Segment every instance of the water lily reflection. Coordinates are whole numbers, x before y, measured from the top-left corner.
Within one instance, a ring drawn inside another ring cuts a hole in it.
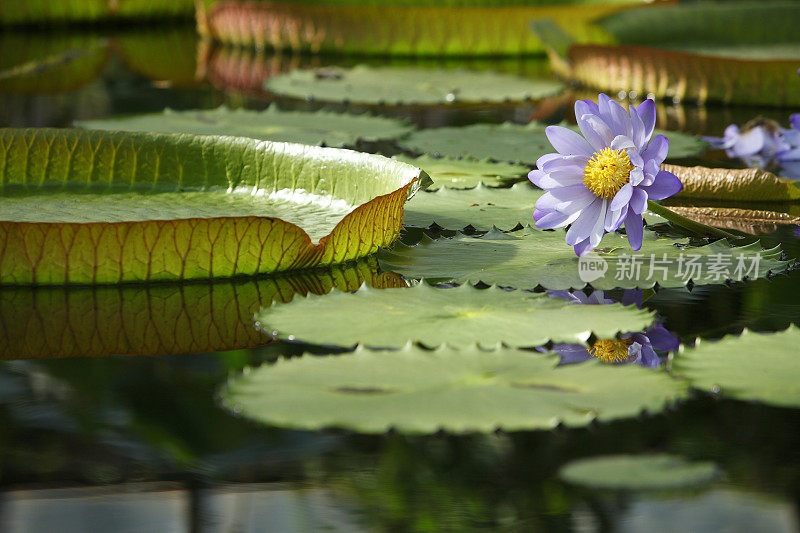
[[[561,357],[561,364],[579,363],[595,358],[609,364],[638,364],[642,366],[653,368],[659,367],[663,359],[658,353],[676,350],[680,340],[661,325],[657,323],[642,332],[627,332],[614,339],[598,339],[588,347],[583,344],[555,344],[551,349]],[[603,291],[594,291],[588,295],[582,291],[548,291],[549,296],[573,301],[577,304],[588,305],[601,305],[619,301],[608,297]],[[643,300],[643,292],[639,290],[625,290],[621,300],[622,305],[635,305],[640,308]]]
[[[751,120],[740,129],[736,124],[731,124],[726,128],[722,137],[705,137],[706,141],[710,142],[713,147],[726,150],[726,154],[731,158],[738,158],[751,167],[757,167],[768,170],[774,167],[782,167],[784,177],[800,179],[800,114],[795,114],[790,117],[790,128],[784,128],[775,121],[761,118]]]

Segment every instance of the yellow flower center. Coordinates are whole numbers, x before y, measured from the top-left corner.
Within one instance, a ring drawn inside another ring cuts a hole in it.
[[[630,180],[630,172],[635,168],[625,150],[615,151],[610,148],[605,148],[601,151],[594,153],[584,169],[584,185],[599,198],[610,199]]]
[[[628,353],[628,349],[634,342],[629,339],[615,340],[617,339],[610,339],[608,340],[597,340],[588,350],[591,355],[606,363],[613,363],[624,362],[629,359]]]

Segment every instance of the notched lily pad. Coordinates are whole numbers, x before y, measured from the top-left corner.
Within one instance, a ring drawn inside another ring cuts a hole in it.
[[[580,289],[589,284],[596,289],[628,288],[681,287],[691,281],[696,285],[726,282],[730,279],[752,279],[785,270],[787,262],[780,260],[781,248],[764,249],[757,243],[732,248],[724,240],[698,247],[686,247],[689,241],[658,238],[653,231],[645,231],[642,249],[637,252],[631,250],[625,237],[617,233],[608,233],[596,249],[597,253],[579,259],[564,241],[564,230],[548,231],[529,226],[512,232],[492,231],[481,237],[460,236],[433,240],[426,236],[418,245],[408,246],[399,241],[392,249],[380,252],[381,265],[406,277],[427,279],[431,281],[479,282],[528,289],[538,286],[553,290]]]
[[[555,152],[545,134],[545,124],[533,122],[526,125],[507,123],[498,125],[490,124],[479,124],[462,127],[447,127],[427,129],[415,132],[399,141],[402,148],[412,153],[423,153],[451,157],[491,158],[492,160],[525,163],[533,167],[540,156]],[[696,137],[689,134],[657,130],[653,133],[666,135],[670,141],[669,158],[676,159],[700,155],[707,150],[707,143]]]
[[[706,461],[691,462],[682,457],[665,454],[651,455],[612,455],[592,457],[573,461],[559,469],[559,477],[568,483],[596,489],[627,490],[659,490],[691,488],[710,483],[721,474],[715,463]]]
[[[261,310],[256,316],[257,326],[273,337],[323,345],[353,346],[360,344],[375,348],[399,348],[409,342],[417,342],[429,347],[437,347],[444,343],[459,348],[475,343],[489,347],[502,343],[509,346],[539,346],[551,340],[555,342],[583,342],[593,333],[600,337],[611,337],[621,331],[635,331],[643,329],[653,321],[649,312],[616,304],[601,306],[580,306],[540,293],[502,290],[498,288],[478,289],[466,284],[457,288],[437,288],[421,283],[411,288],[375,290],[365,286],[354,294],[335,291],[328,295],[296,298],[291,302]]]
[[[426,171],[434,182],[427,190],[437,189],[444,187],[455,189],[470,189],[482,184],[487,186],[498,187],[524,180],[531,169],[526,165],[495,162],[465,158],[459,159],[443,157],[432,157],[428,155],[412,157],[397,154],[394,159],[414,165]]]
[[[77,122],[77,126],[88,129],[116,130],[127,131],[241,136],[264,140],[336,147],[355,146],[358,141],[392,140],[403,136],[414,130],[412,126],[400,120],[363,114],[358,115],[321,110],[314,112],[280,110],[274,105],[262,111],[256,111],[239,109],[233,110],[224,107],[208,110],[175,111],[167,109],[160,113],[145,114]]]
[[[248,275],[339,263],[366,256],[391,243],[399,234],[404,203],[426,177],[418,168],[379,156],[336,149],[226,137],[47,129],[0,129],[0,151],[2,155],[0,203],[0,284],[89,284],[194,279]]]
[[[672,371],[689,380],[692,386],[706,391],[719,393],[724,397],[746,400],[753,400],[784,407],[800,408],[800,357],[797,347],[800,342],[800,328],[791,325],[786,331],[774,333],[762,334],[747,330],[742,331],[741,336],[728,336],[718,341],[699,340],[695,348],[690,349],[682,347],[672,363]]]
[[[510,230],[520,225],[526,224],[533,220],[533,210],[535,202],[545,192],[526,183],[519,183],[509,188],[493,188],[478,184],[476,188],[464,190],[454,190],[443,188],[434,192],[420,192],[408,203],[404,216],[404,225],[416,227],[429,227],[434,223],[443,228],[456,230],[471,226],[480,231],[489,230],[495,227],[504,230]]]
[[[339,427],[365,433],[382,433],[392,429],[405,433],[428,434],[441,430],[456,433],[550,429],[560,424],[573,427],[586,425],[595,420],[604,421],[639,415],[643,411],[655,413],[685,396],[687,386],[664,373],[633,366],[617,367],[591,362],[578,365],[557,366],[558,358],[535,353],[506,349],[484,351],[472,346],[459,351],[447,346],[434,351],[407,346],[398,352],[374,351],[360,348],[353,354],[320,358],[307,355],[299,359],[285,360],[241,374],[230,381],[223,393],[223,402],[227,407],[248,417],[270,425],[311,430]]]
[[[296,70],[269,78],[264,86],[267,90],[276,94],[300,99],[363,104],[409,105],[420,104],[444,104],[455,103],[520,101],[543,98],[557,94],[563,90],[563,84],[549,79],[532,79],[506,74],[461,70],[448,70],[405,67],[372,67],[360,65],[350,69],[325,70],[326,75],[320,75],[320,70]]]

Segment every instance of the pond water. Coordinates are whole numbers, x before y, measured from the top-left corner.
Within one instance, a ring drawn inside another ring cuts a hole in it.
[[[325,348],[273,341],[251,326],[257,308],[307,292],[323,294],[333,287],[352,291],[365,282],[377,287],[398,287],[402,278],[368,261],[347,268],[272,278],[172,285],[90,288],[0,289],[0,425],[0,524],[9,531],[313,531],[432,530],[585,531],[797,531],[800,527],[800,410],[716,398],[699,392],[664,412],[579,428],[462,435],[362,435],[347,431],[294,431],[261,425],[231,413],[220,404],[219,388],[242,369],[305,352],[330,353]],[[356,64],[356,60],[243,52],[200,42],[192,26],[171,26],[145,31],[127,29],[101,34],[0,34],[0,51],[63,39],[89,50],[75,68],[31,86],[0,81],[0,126],[69,127],[74,121],[173,109],[213,108],[222,105],[264,110],[273,100],[283,109],[365,109],[408,120],[420,128],[486,123],[570,120],[573,100],[588,93],[574,90],[536,103],[383,107],[324,104],[269,97],[261,88],[268,76],[296,67]],[[714,339],[743,330],[776,331],[800,322],[800,271],[794,270],[768,280],[660,290],[642,305],[658,313],[664,327],[690,346],[699,337]],[[571,460],[594,455],[657,452],[714,462],[724,474],[708,486],[692,490],[612,491],[583,489],[561,481],[556,472]],[[659,128],[718,136],[729,123],[742,124],[759,115],[785,123],[790,109],[659,104]],[[503,60],[390,61],[397,64],[491,69],[522,75],[550,76],[545,58]],[[800,257],[800,240],[793,226],[780,226],[763,238],[766,245],[782,244],[788,258]],[[719,150],[680,163],[738,167]],[[411,230],[406,238],[410,243],[422,236]],[[398,147],[383,146],[385,153],[399,153]]]

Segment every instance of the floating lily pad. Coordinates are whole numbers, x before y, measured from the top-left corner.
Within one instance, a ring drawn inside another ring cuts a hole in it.
[[[449,289],[432,287],[424,283],[411,288],[375,290],[365,287],[355,293],[334,292],[323,297],[311,295],[295,299],[289,303],[264,309],[257,314],[258,327],[277,338],[290,339],[321,345],[353,346],[359,344],[377,348],[401,347],[408,342],[418,342],[429,347],[437,347],[445,343],[459,348],[476,343],[489,347],[502,343],[509,346],[539,346],[551,340],[555,342],[583,342],[593,333],[600,337],[610,337],[621,331],[641,330],[652,322],[652,315],[648,312],[615,304],[601,307],[571,305],[565,300],[549,297],[545,294],[520,291],[506,291],[498,288],[478,289],[468,285]]]
[[[0,287],[0,360],[37,358],[90,357],[113,355],[153,355],[187,353],[200,353],[241,349],[270,343],[270,339],[253,327],[253,314],[274,302],[288,302],[297,294],[325,294],[336,288],[343,291],[354,290],[366,283],[375,288],[407,286],[399,275],[389,272],[379,273],[374,260],[362,260],[352,265],[243,280],[221,280],[213,283],[139,284],[121,287]]]
[[[613,455],[593,457],[572,461],[560,469],[559,477],[568,483],[597,489],[630,490],[676,489],[694,487],[706,484],[719,477],[720,471],[712,461],[691,462],[679,456],[662,454],[652,455]]]
[[[526,125],[507,123],[501,125],[479,124],[463,127],[447,127],[422,130],[413,133],[398,142],[406,151],[453,157],[489,158],[498,161],[521,162],[533,166],[541,155],[556,152],[545,135],[545,124],[533,122]],[[676,159],[700,155],[706,150],[708,145],[697,137],[688,134],[656,130],[655,134],[665,134],[670,141],[669,158]]]
[[[800,408],[800,357],[797,347],[800,342],[800,328],[791,325],[786,331],[762,335],[745,329],[740,336],[728,336],[718,341],[699,340],[694,349],[681,348],[673,361],[672,370],[677,374],[689,380],[693,387],[712,392],[719,392],[722,396],[743,400],[754,400],[778,406]]]
[[[3,187],[0,191],[0,284],[117,283],[131,281],[159,281],[220,277],[280,271],[338,263],[365,256],[392,242],[400,232],[403,204],[425,176],[419,169],[384,157],[344,150],[226,137],[46,129],[0,130],[0,153],[5,164],[0,168]]]
[[[563,90],[563,84],[549,79],[530,79],[507,74],[461,70],[444,70],[406,67],[372,67],[362,65],[349,69],[296,70],[267,79],[266,90],[281,95],[300,99],[367,104],[440,104],[460,102],[490,102],[519,101],[543,98],[557,94]]]
[[[496,227],[502,230],[510,230],[521,224],[525,225],[533,220],[533,210],[535,202],[545,192],[526,183],[519,183],[510,188],[495,188],[478,185],[475,189],[459,190],[441,189],[434,192],[420,191],[407,205],[404,216],[405,226],[428,227],[434,223],[445,229],[460,229],[470,226],[480,231],[489,230]]]
[[[442,157],[438,158],[427,155],[416,157],[397,155],[395,159],[414,165],[426,171],[433,180],[433,185],[428,190],[438,189],[443,186],[454,189],[468,189],[473,188],[481,184],[494,187],[506,185],[515,182],[525,180],[527,173],[532,169],[528,166],[506,163],[492,162],[487,160],[459,159]]]
[[[391,250],[382,251],[380,256],[383,267],[411,278],[424,278],[432,281],[481,282],[524,289],[540,286],[555,290],[582,288],[588,283],[596,289],[628,288],[679,287],[691,280],[695,284],[723,283],[730,279],[756,278],[784,270],[788,264],[780,259],[781,251],[779,247],[766,250],[756,243],[731,248],[724,240],[698,247],[685,247],[688,241],[659,238],[652,231],[645,231],[643,245],[640,251],[634,253],[624,236],[616,233],[607,234],[596,250],[597,254],[580,260],[566,243],[564,230],[546,231],[529,226],[513,232],[492,231],[481,237],[462,236],[433,240],[426,236],[416,246],[408,246],[399,241]]]
[[[560,74],[574,79],[587,86],[611,92],[623,91],[679,100],[710,101],[751,105],[800,106],[800,82],[796,74],[800,51],[797,46],[796,29],[800,20],[800,14],[794,2],[765,2],[686,3],[620,12],[600,21],[599,25],[611,32],[623,46],[591,45],[572,45],[568,51],[568,61],[554,61],[554,68]],[[560,39],[554,46],[564,47]]]
[[[330,427],[341,427],[365,433],[382,433],[392,429],[406,433],[433,433],[440,430],[456,433],[550,429],[558,425],[583,426],[595,420],[604,421],[660,411],[670,404],[684,397],[687,386],[664,373],[633,366],[613,366],[590,362],[579,365],[557,366],[558,358],[535,353],[505,349],[486,352],[470,346],[461,351],[446,346],[433,352],[407,346],[399,352],[359,350],[352,354],[319,358],[308,355],[298,359],[285,360],[247,372],[230,380],[223,395],[223,404],[236,412],[270,425],[315,430]]]
[[[684,198],[706,199],[720,201],[755,202],[793,202],[800,201],[800,189],[795,181],[779,177],[772,173],[757,168],[741,169],[724,169],[701,167],[684,167],[673,165],[662,165],[663,169],[673,173],[680,178],[684,186],[683,190],[675,197]]]
[[[407,134],[414,129],[407,123],[398,120],[364,114],[358,115],[325,111],[310,112],[296,111],[283,111],[273,105],[264,111],[232,110],[222,107],[210,110],[175,111],[168,109],[161,113],[109,118],[78,122],[77,126],[89,129],[115,130],[145,132],[184,133],[211,135],[227,135],[249,137],[263,140],[293,142],[310,145],[325,145],[335,147],[354,146],[359,140],[372,141],[394,139]]]
[[[688,218],[706,225],[735,230],[754,235],[762,235],[774,232],[782,225],[800,225],[800,216],[780,211],[746,209],[722,207],[699,207],[677,206],[671,205],[670,210]]]
[[[223,43],[253,47],[283,50],[361,54],[441,57],[449,55],[473,56],[526,55],[545,51],[539,39],[527,30],[528,21],[537,17],[545,17],[555,21],[576,39],[588,42],[609,42],[608,34],[591,24],[592,20],[615,11],[637,0],[624,0],[612,3],[593,0],[577,3],[582,6],[577,10],[574,5],[549,6],[531,5],[524,1],[508,2],[501,8],[494,2],[385,2],[374,0],[369,2],[331,3],[282,1],[269,2],[209,1],[198,2],[198,29],[200,33]]]

